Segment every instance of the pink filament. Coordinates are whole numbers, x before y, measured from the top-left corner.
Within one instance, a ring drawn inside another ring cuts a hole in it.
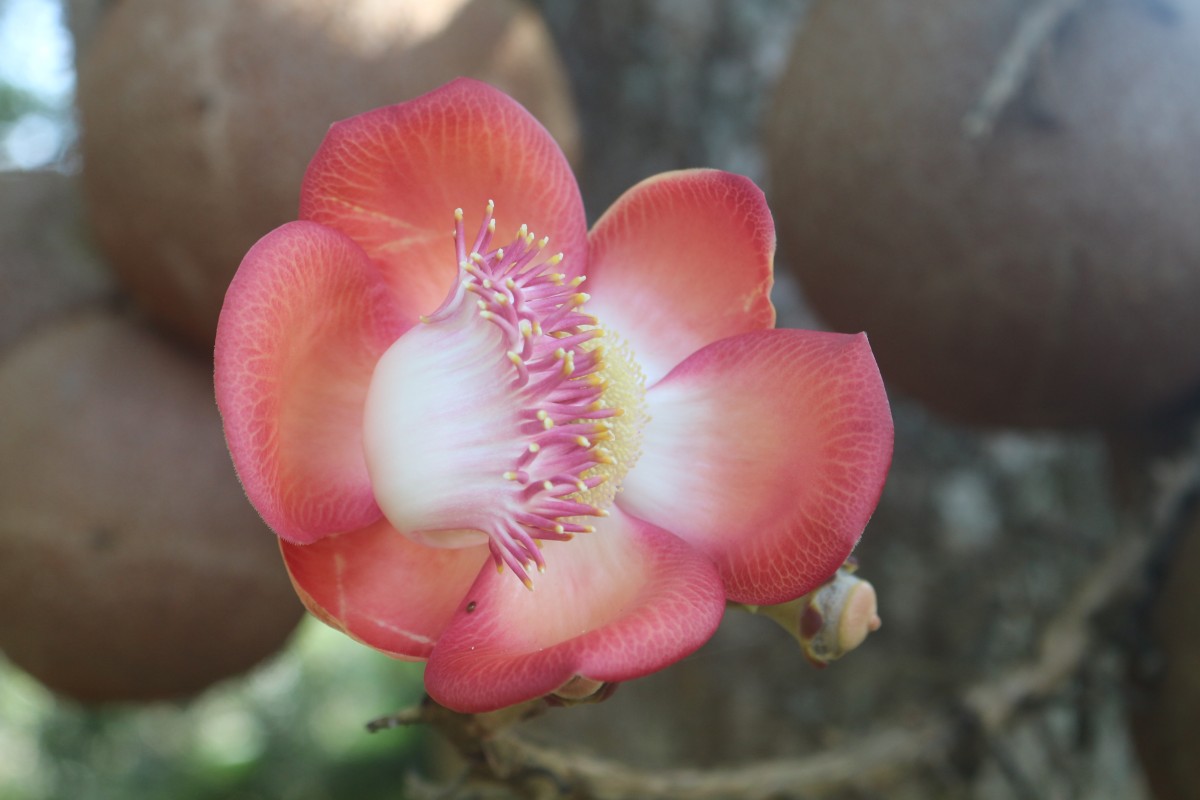
[[[456,212],[455,241],[459,268],[459,287],[428,320],[445,319],[460,302],[476,302],[482,316],[497,327],[513,368],[513,384],[523,406],[519,431],[527,443],[504,475],[515,483],[515,508],[498,516],[488,533],[492,556],[498,568],[506,564],[528,587],[533,588],[526,569],[546,567],[537,540],[569,540],[574,533],[589,532],[592,528],[571,520],[580,516],[604,516],[603,510],[570,496],[603,483],[603,476],[583,476],[588,470],[612,458],[596,442],[607,437],[609,426],[600,421],[621,412],[601,406],[604,381],[589,378],[602,368],[598,353],[582,346],[600,335],[593,318],[577,310],[588,299],[577,288],[583,279],[568,282],[552,270],[562,257],[540,258],[547,239],[537,241],[524,225],[509,246],[491,249],[494,231],[493,204],[489,201],[482,226],[468,250],[461,211]]]

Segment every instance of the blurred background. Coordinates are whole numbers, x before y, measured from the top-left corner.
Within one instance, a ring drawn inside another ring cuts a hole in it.
[[[75,136],[72,104],[75,79],[72,63],[73,48],[60,3],[6,0],[0,12],[0,79],[3,86],[0,103],[0,117],[3,127],[3,168],[29,170],[62,163]]]
[[[782,326],[869,332],[894,404],[897,453],[883,500],[856,555],[879,592],[884,628],[844,661],[817,672],[769,621],[731,613],[712,642],[677,667],[622,687],[604,704],[556,711],[519,729],[525,738],[651,770],[734,767],[772,758],[814,765],[823,777],[772,797],[1183,800],[1200,796],[1200,761],[1190,727],[1200,715],[1200,544],[1193,513],[1200,461],[1195,421],[1200,398],[1200,77],[1200,0],[1007,0],[986,4],[868,0],[351,0],[0,0],[0,798],[6,800],[155,798],[390,798],[420,795],[408,776],[453,774],[438,740],[418,728],[367,735],[362,724],[421,698],[421,667],[392,661],[302,617],[271,540],[235,484],[211,399],[211,338],[224,289],[249,244],[294,215],[301,172],[330,121],[417,95],[463,73],[495,83],[526,105],[556,137],[575,166],[591,221],[636,181],[663,170],[706,165],[746,174],[767,190],[780,232],[775,299]]]

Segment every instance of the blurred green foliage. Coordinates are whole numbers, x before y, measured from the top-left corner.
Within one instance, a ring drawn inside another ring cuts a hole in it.
[[[29,92],[0,81],[0,125],[13,122],[25,114],[33,112],[43,112],[47,110],[46,104]]]
[[[89,708],[58,698],[0,658],[0,797],[4,800],[139,800],[150,798],[180,800],[392,800],[403,797],[404,777],[427,759],[422,730],[401,729],[368,735],[363,726],[366,721],[418,701],[422,693],[421,666],[395,661],[359,645],[311,619],[306,619],[286,651],[248,675],[222,683],[189,702]]]

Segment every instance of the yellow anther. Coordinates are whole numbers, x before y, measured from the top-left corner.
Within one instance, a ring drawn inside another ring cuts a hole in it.
[[[557,348],[553,354],[556,359],[561,360],[565,359],[567,354],[564,348]]]
[[[564,255],[561,251],[548,259],[546,263],[552,266],[559,264],[564,259]]]
[[[484,279],[481,284],[484,289],[491,289],[493,285],[490,279]]]
[[[515,290],[517,287],[515,280],[510,277],[505,280],[505,286],[510,290]]]
[[[504,257],[504,248],[497,248],[496,253],[496,259],[501,261]]]
[[[430,317],[429,317],[425,315],[420,315],[418,320],[422,323],[427,324],[430,322]]]
[[[585,533],[594,533],[596,529],[594,526],[588,525],[584,525],[586,526],[582,526],[584,530],[582,531]]]
[[[478,264],[482,264],[484,260],[482,256],[477,252],[472,252],[469,256],[470,260]]]
[[[565,274],[561,273],[552,273],[547,276],[549,280],[550,280],[557,285],[561,285],[565,278]]]
[[[548,418],[549,414],[544,410],[539,410],[536,415],[537,420],[544,420]]]
[[[517,472],[511,471],[507,471],[502,474],[502,477],[506,480],[513,481],[518,480],[519,476]]]
[[[486,212],[489,214],[493,213],[495,205],[493,200],[489,199],[487,202]]]
[[[542,336],[543,332],[540,321],[535,320],[532,324],[533,333],[537,336]]]
[[[553,529],[555,533],[560,534],[565,533],[565,528],[560,524],[556,524]]]
[[[514,351],[508,351],[507,355],[509,359],[514,365],[518,367],[522,366],[524,362],[518,353]]]
[[[519,229],[516,238],[523,239],[527,236],[528,232],[528,228],[527,224],[522,224]]]
[[[570,285],[573,287],[577,287],[582,284],[586,280],[586,276],[581,275],[571,280]]]
[[[494,233],[496,228],[496,222],[494,218],[489,221],[487,228],[489,233]]]
[[[539,249],[546,247],[549,241],[549,237],[545,236],[540,240],[538,241],[538,245]]]
[[[533,591],[534,587],[532,580],[526,575],[522,575],[521,578],[522,582],[528,590]]]
[[[530,443],[528,446],[528,451],[531,453],[538,453],[541,448],[537,443]]]
[[[542,425],[545,430],[549,430],[553,428],[554,424],[553,420],[548,417],[542,420]]]
[[[493,298],[497,304],[503,306],[508,304],[509,300],[508,296],[504,294],[496,291],[493,295]]]
[[[528,319],[521,319],[518,323],[518,330],[524,338],[529,338],[532,334],[532,325]]]
[[[527,246],[532,245],[536,239],[536,235],[532,232],[529,232],[525,237],[525,242]]]
[[[585,436],[580,435],[575,438],[575,442],[582,448],[586,449],[590,448],[592,444]]]
[[[590,295],[586,293],[580,292],[572,296],[571,299],[572,304],[577,306],[585,304],[590,299]]]
[[[585,482],[581,480],[576,480],[575,485],[579,492],[583,492],[587,490],[587,486]]]
[[[549,480],[545,480],[542,482],[542,486],[545,491],[549,491],[553,490],[553,483]]]
[[[460,208],[456,208],[454,211],[454,216],[456,221],[463,221],[463,210]]]

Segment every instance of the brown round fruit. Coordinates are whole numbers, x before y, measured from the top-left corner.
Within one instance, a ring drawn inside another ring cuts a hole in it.
[[[798,38],[775,100],[767,142],[782,255],[795,267],[812,307],[835,329],[868,331],[885,379],[941,413],[985,424],[1073,426],[1106,425],[1182,401],[1200,388],[1200,180],[1200,0],[1163,3],[1126,0],[1088,1],[1030,47],[1007,102],[1002,104],[991,133],[968,135],[966,121],[980,103],[1017,31],[1060,3],[1038,0],[889,2],[885,0],[822,0],[814,6]]]
[[[85,187],[90,216],[100,242],[124,284],[155,321],[200,349],[211,352],[217,317],[227,287],[243,255],[260,236],[296,216],[300,184],[306,166],[332,121],[408,99],[462,75],[483,79],[510,93],[538,116],[570,155],[579,147],[577,125],[562,67],[542,19],[520,0],[220,0],[205,1],[124,0],[107,12],[82,61],[78,82]]]
[[[0,364],[0,561],[0,651],[54,690],[86,702],[158,699],[187,695],[249,667],[280,648],[303,612],[283,569],[275,540],[247,502],[235,478],[225,447],[207,368],[180,356],[148,333],[115,316],[89,312],[21,341]]]

